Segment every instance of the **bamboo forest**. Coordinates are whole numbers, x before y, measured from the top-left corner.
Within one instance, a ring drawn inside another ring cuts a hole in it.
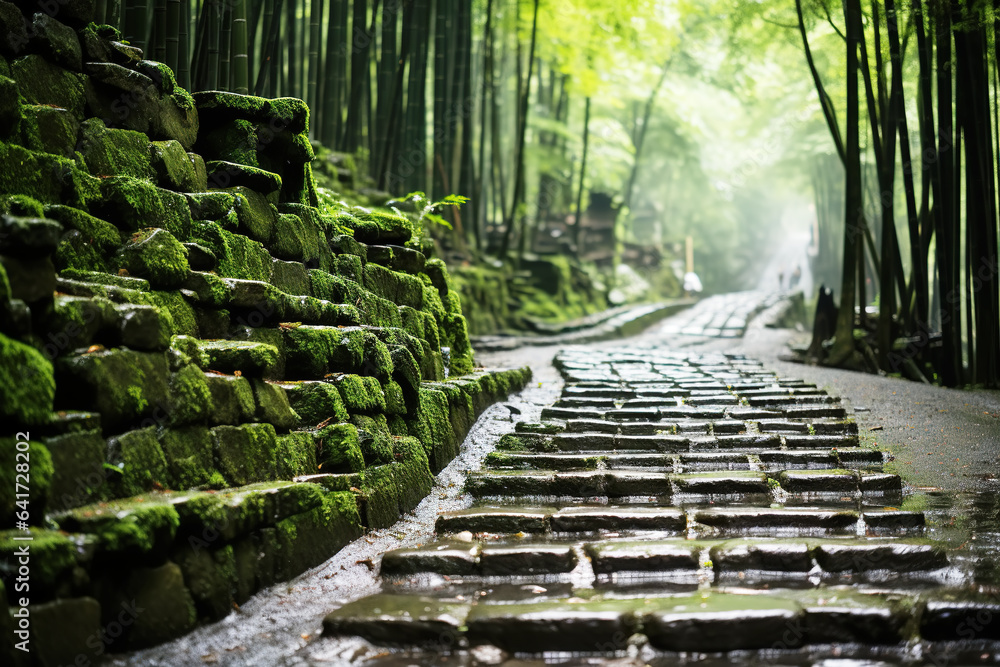
[[[997,664],[1000,646],[1000,0],[0,0],[0,631],[0,663],[13,666],[114,665],[576,666]]]

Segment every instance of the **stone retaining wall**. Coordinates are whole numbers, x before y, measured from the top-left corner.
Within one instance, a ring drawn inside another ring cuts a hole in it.
[[[87,23],[87,2],[58,3],[52,16],[30,2],[1,3],[0,80],[0,526],[16,528],[0,533],[0,576],[13,614],[27,594],[31,623],[31,656],[4,648],[5,664],[79,664],[107,653],[156,644],[226,615],[256,591],[319,564],[366,530],[390,525],[428,494],[436,473],[452,459],[477,416],[493,402],[528,382],[528,369],[475,373],[462,302],[442,261],[426,257],[414,232],[415,220],[394,210],[350,207],[313,185],[308,107],[298,99],[271,100],[217,92],[190,94],[176,86],[171,71],[122,41],[114,28]],[[17,591],[18,549],[30,546],[30,593]],[[28,474],[26,498],[16,490],[17,473]],[[0,611],[0,626],[15,619]]]

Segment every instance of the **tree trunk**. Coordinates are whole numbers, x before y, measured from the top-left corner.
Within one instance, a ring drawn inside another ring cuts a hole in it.
[[[583,143],[580,172],[580,180],[575,202],[574,233],[574,243],[576,247],[577,256],[581,258],[583,249],[581,245],[583,239],[582,218],[582,205],[585,183],[586,170],[589,144],[589,124],[590,116],[591,98],[588,96],[585,100],[585,106],[583,136]]]

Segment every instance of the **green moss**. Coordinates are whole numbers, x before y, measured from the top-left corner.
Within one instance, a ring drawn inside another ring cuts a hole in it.
[[[45,216],[45,211],[43,205],[33,198],[23,195],[0,195],[0,213],[20,217],[31,217],[40,218]]]
[[[345,226],[354,230],[353,236],[361,242],[371,244],[386,244],[403,245],[412,237],[412,225],[407,218],[385,211],[356,208],[352,210],[353,218],[345,217],[340,222]]]
[[[86,210],[92,204],[101,201],[101,181],[91,176],[70,160],[46,153],[34,152],[13,144],[0,142],[0,192],[25,195],[44,203],[61,203]]]
[[[317,471],[325,473],[345,473],[358,472],[364,469],[365,463],[361,449],[358,431],[354,425],[341,423],[328,426],[314,432],[316,451]]]
[[[260,167],[256,149],[258,144],[257,129],[255,123],[245,119],[237,118],[229,121],[216,128],[203,132],[199,137],[197,149],[201,154],[212,158],[255,167]]]
[[[363,270],[365,288],[382,297],[399,305],[405,305],[420,309],[424,301],[424,287],[420,280],[413,276],[390,270],[382,266],[372,263],[367,263]]]
[[[186,198],[182,195],[158,188],[148,181],[124,176],[116,176],[101,180],[101,189],[102,201],[100,205],[92,208],[91,212],[100,217],[114,221],[123,231],[132,232],[151,227],[165,229],[182,241],[188,241],[191,235],[191,214]]]
[[[386,402],[386,415],[404,415],[408,412],[403,391],[401,387],[397,382],[390,381],[383,384],[383,390],[385,394]]]
[[[277,474],[276,441],[277,436],[274,427],[270,424],[245,424],[237,427],[219,426],[211,429],[213,438],[216,463],[218,468],[229,482],[235,485],[244,485],[254,482],[274,480]]]
[[[360,284],[364,282],[363,269],[363,264],[360,257],[353,255],[336,255],[331,260],[331,267],[330,272]]]
[[[448,314],[445,319],[444,325],[445,337],[450,344],[450,374],[455,375],[464,375],[472,372],[474,366],[473,361],[473,353],[465,318],[460,314]]]
[[[212,401],[212,395],[204,375],[198,366],[192,364],[184,366],[171,375],[169,387],[170,405],[170,422],[175,425],[182,425],[206,422],[213,413],[214,409]]]
[[[289,377],[320,378],[332,371],[356,371],[362,368],[365,358],[366,340],[373,335],[361,328],[347,327],[342,328],[325,327],[299,326],[284,332],[286,344],[286,363]]]
[[[315,441],[312,434],[304,431],[298,431],[284,435],[278,436],[277,449],[278,477],[282,479],[291,479],[297,476],[318,473]]]
[[[383,327],[401,327],[402,323],[399,309],[396,304],[365,289],[355,281],[314,268],[309,272],[312,291],[315,297],[336,303],[350,304],[357,307],[365,324]]]
[[[275,257],[291,261],[298,261],[325,270],[330,268],[331,253],[324,230],[311,217],[285,213],[278,215],[274,225],[274,239],[269,249]]]
[[[350,413],[382,413],[386,410],[385,395],[377,378],[350,374],[352,375],[343,375],[334,380],[346,408]]]
[[[410,422],[410,434],[419,439],[428,455],[432,471],[438,472],[454,458],[458,450],[458,444],[450,421],[448,399],[444,392],[421,388],[419,392],[419,406],[414,420]]]
[[[443,325],[447,312],[436,288],[431,285],[424,285],[422,291],[421,310],[426,313],[432,315],[439,326]]]
[[[169,314],[172,322],[171,331],[173,335],[185,335],[197,337],[199,334],[196,316],[194,309],[180,291],[154,291],[149,293],[149,302]]]
[[[117,259],[121,267],[126,269],[130,275],[142,277],[148,280],[153,287],[167,289],[178,287],[184,282],[190,270],[187,258],[187,250],[171,233],[163,229],[146,229],[133,235],[129,241],[120,249]]]
[[[315,426],[327,420],[338,422],[348,421],[348,413],[344,406],[341,396],[335,385],[327,382],[303,382],[284,385],[291,405],[300,418],[300,424],[304,426]]]
[[[183,490],[205,485],[212,486],[213,476],[218,475],[221,482],[221,475],[215,470],[211,435],[205,426],[190,426],[181,428],[162,429],[158,435],[159,442],[167,462],[169,473],[169,488]]]
[[[33,425],[45,423],[52,411],[55,392],[55,384],[52,364],[34,348],[0,334],[0,387],[4,388],[0,395],[0,418],[14,424]]]
[[[166,488],[170,482],[167,461],[157,439],[155,426],[128,432],[110,439],[108,443],[108,463],[118,468],[119,472],[111,474],[110,481],[117,497],[127,497],[136,495],[162,487]],[[142,401],[141,395],[133,397]],[[129,390],[138,388],[131,386]]]
[[[26,545],[30,545],[31,563],[30,583],[33,590],[52,590],[62,581],[67,581],[72,575],[72,570],[77,564],[77,546],[71,538],[57,531],[34,529],[31,533],[31,543],[14,538],[24,537],[24,532],[12,530],[0,532],[0,560],[11,564],[13,571],[13,564],[18,561],[18,554]]]
[[[461,298],[458,292],[454,291],[449,291],[443,298],[443,304],[447,313],[452,314],[462,315],[463,311]]]
[[[141,179],[151,180],[156,177],[150,161],[149,139],[143,133],[122,129],[108,129],[100,118],[90,118],[80,125],[80,140],[77,148],[87,168],[92,175],[101,177],[114,176],[128,176]]]
[[[387,415],[387,424],[391,435],[397,437],[402,437],[409,436],[409,429],[406,418],[401,415]]]
[[[386,421],[383,415],[378,415],[379,419],[364,415],[356,415],[351,418],[358,430],[359,444],[366,466],[368,467],[390,463],[395,459],[391,443],[391,438]]]
[[[120,552],[128,550],[137,550],[141,552],[151,552],[157,545],[164,546],[172,541],[179,524],[179,517],[174,507],[166,502],[139,498],[134,500],[113,502],[99,505],[90,505],[78,508],[55,519],[64,531],[90,534],[96,537],[102,550],[109,552]]]
[[[147,292],[151,289],[147,280],[140,278],[125,276],[104,272],[86,271],[69,269],[62,272],[62,277],[95,284],[124,288],[128,293],[141,292]],[[142,303],[142,301],[135,301],[135,303]]]
[[[47,448],[39,442],[29,440],[27,452],[28,462],[27,506],[17,504],[17,493],[25,492],[24,487],[16,488],[16,482],[24,483],[24,477],[18,478],[17,474],[25,474],[25,469],[17,470],[16,465],[24,462],[16,458],[18,453],[22,452],[23,445],[18,446],[24,439],[6,438],[0,440],[0,453],[5,463],[0,469],[0,482],[3,486],[0,490],[0,519],[7,525],[13,525],[15,513],[28,509],[30,524],[39,525],[42,521],[54,473],[52,458]]]
[[[224,277],[261,281],[266,282],[270,280],[272,269],[272,258],[262,244],[241,235],[234,234],[222,228],[218,223],[207,221],[195,221],[192,230],[192,238],[212,251],[218,260],[217,274]]]

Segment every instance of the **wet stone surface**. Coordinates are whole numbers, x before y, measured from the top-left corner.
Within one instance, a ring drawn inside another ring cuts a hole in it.
[[[996,565],[984,563],[999,552],[994,532],[985,540],[927,527],[926,512],[962,514],[950,500],[916,493],[883,468],[883,453],[865,445],[849,412],[821,388],[774,374],[752,359],[724,353],[683,353],[655,347],[623,349],[565,348],[554,361],[564,380],[561,395],[501,438],[464,480],[467,506],[438,514],[433,541],[385,553],[379,565],[383,592],[334,608],[324,621],[324,637],[302,655],[316,661],[338,658],[361,665],[507,665],[564,664],[677,665],[690,653],[719,655],[712,664],[827,664],[822,660],[851,659],[847,664],[920,664],[920,655],[995,657],[1000,631]],[[748,315],[734,305],[725,316],[701,322],[697,313],[675,331],[712,325],[721,337],[741,335]]]

